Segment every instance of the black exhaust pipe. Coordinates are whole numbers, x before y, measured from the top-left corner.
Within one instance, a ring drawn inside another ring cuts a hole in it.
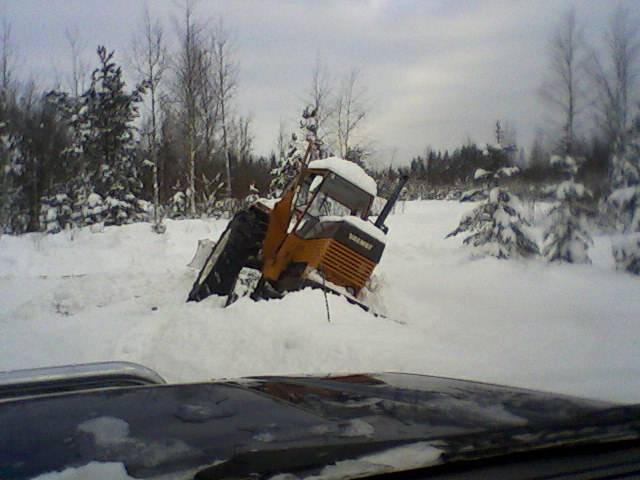
[[[384,223],[390,212],[397,201],[400,194],[402,190],[409,178],[409,175],[405,175],[407,174],[401,176],[397,185],[382,210],[375,223],[375,226],[387,234],[388,228]]]

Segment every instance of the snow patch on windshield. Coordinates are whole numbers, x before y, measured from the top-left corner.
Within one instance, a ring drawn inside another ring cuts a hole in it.
[[[317,476],[309,477],[309,479],[326,480],[352,478],[385,473],[407,471],[439,464],[443,451],[434,447],[425,441],[390,449],[377,453],[363,456],[357,459],[342,461],[326,467]]]
[[[373,435],[375,431],[374,427],[367,422],[361,419],[354,419],[347,422],[343,422],[332,424],[324,424],[313,426],[310,430],[312,434],[325,436],[328,435],[334,435],[342,437],[369,437]]]
[[[127,440],[129,433],[129,424],[123,420],[116,418],[103,416],[84,422],[78,426],[78,430],[93,435],[95,443],[99,446],[109,446],[115,444],[121,443]]]
[[[331,157],[324,159],[311,161],[307,167],[311,169],[326,169],[345,179],[371,195],[376,197],[377,191],[377,187],[375,181],[363,169],[353,162],[336,157]]]
[[[274,434],[270,432],[263,432],[257,434],[253,436],[253,439],[257,441],[264,442],[268,443],[274,441],[276,438]]]
[[[61,471],[47,472],[31,479],[34,480],[85,480],[89,479],[112,480],[134,480],[138,477],[129,476],[123,463],[117,462],[91,462],[79,467],[71,467]],[[157,476],[149,477],[158,480],[184,480],[193,479],[195,474],[205,467],[214,466],[225,462],[221,461],[215,461],[210,464],[179,472],[164,474]]]
[[[372,436],[374,433],[374,427],[368,423],[363,420],[359,419],[355,419],[350,421],[348,425],[340,433],[341,436],[349,437],[368,436]]]
[[[96,446],[116,453],[127,462],[148,467],[153,467],[162,463],[196,453],[197,451],[179,439],[165,439],[161,442],[156,442],[129,436],[129,423],[117,418],[103,416],[83,422],[77,427],[79,431],[92,435]]]
[[[79,480],[92,479],[115,480],[127,480],[135,478],[128,475],[123,464],[111,462],[106,463],[96,462],[91,462],[83,466],[75,468],[68,468],[59,472],[50,472],[34,477],[34,480]]]

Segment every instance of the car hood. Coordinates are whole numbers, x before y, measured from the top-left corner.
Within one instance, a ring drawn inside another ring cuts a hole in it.
[[[411,374],[386,373],[320,377],[261,377],[203,383],[100,389],[2,401],[0,405],[0,478],[30,478],[46,472],[58,471],[95,462],[120,462],[131,476],[143,478],[182,472],[199,472],[199,478],[222,478],[256,473],[271,474],[290,472],[302,477],[332,469],[347,468],[352,478],[373,472],[402,470],[447,462],[590,440],[638,438],[638,409],[598,401],[475,382]]]

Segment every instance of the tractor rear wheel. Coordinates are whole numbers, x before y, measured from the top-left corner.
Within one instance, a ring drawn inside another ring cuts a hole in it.
[[[212,250],[189,294],[188,301],[199,301],[211,295],[227,296],[231,294],[240,271],[257,256],[261,248],[266,232],[266,222],[255,210],[243,210],[235,215]]]

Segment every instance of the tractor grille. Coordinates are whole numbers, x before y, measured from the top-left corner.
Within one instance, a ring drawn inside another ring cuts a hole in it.
[[[321,264],[321,268],[325,275],[327,280],[338,285],[354,287],[357,293],[365,284],[370,277],[375,267],[375,263],[367,259],[343,245],[335,241],[331,241],[328,246],[324,254]]]

